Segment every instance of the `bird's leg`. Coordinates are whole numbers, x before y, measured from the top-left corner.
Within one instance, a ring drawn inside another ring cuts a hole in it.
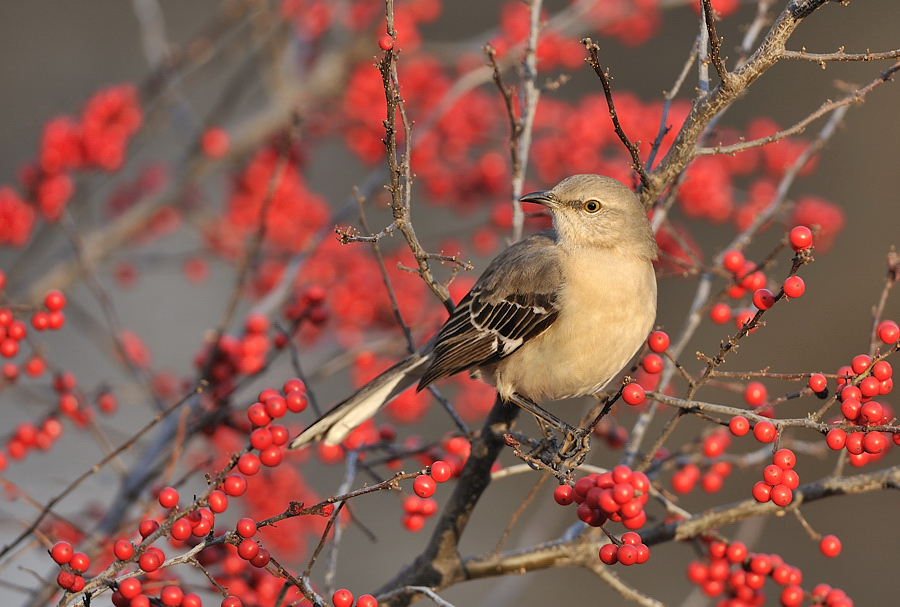
[[[562,446],[558,451],[559,458],[563,461],[575,458],[577,467],[583,461],[590,447],[590,430],[575,427],[571,425],[547,411],[532,401],[514,392],[509,400],[534,415],[542,427],[549,426],[556,429],[565,436]]]
[[[606,397],[603,408],[594,419],[587,427],[587,430],[592,432],[595,426],[599,423],[601,419],[607,415],[616,401],[620,398],[625,385],[626,385],[624,381],[623,383],[615,394]]]

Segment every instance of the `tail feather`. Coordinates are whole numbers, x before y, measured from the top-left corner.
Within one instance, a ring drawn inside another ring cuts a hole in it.
[[[320,440],[329,445],[339,444],[355,428],[374,415],[381,408],[407,389],[416,384],[424,373],[431,358],[428,354],[416,352],[385,371],[364,386],[358,391],[334,407],[300,433],[289,445],[289,449],[298,449],[312,442]]]

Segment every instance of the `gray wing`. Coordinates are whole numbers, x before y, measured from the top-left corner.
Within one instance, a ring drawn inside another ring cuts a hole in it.
[[[416,388],[420,390],[437,380],[474,367],[489,365],[514,352],[526,342],[545,331],[558,317],[558,294],[562,277],[554,229],[549,229],[522,240],[498,255],[462,301],[436,336],[432,360]]]

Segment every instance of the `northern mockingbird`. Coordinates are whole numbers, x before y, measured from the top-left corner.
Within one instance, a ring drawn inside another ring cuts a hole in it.
[[[435,336],[414,353],[381,374],[309,426],[289,444],[294,450],[316,440],[335,445],[399,394],[418,382],[417,391],[440,379],[464,371],[496,387],[500,397],[547,419],[536,403],[594,394],[615,377],[635,354],[651,330],[656,315],[657,287],[653,263],[657,256],[657,247],[646,214],[632,191],[615,179],[594,175],[575,175],[560,182],[553,189],[525,194],[519,200],[545,205],[552,214],[554,227],[525,238],[507,248],[494,259]]]

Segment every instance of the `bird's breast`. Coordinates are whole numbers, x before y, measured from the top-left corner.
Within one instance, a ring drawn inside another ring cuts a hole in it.
[[[537,402],[592,394],[601,389],[619,373],[640,347],[652,328],[656,314],[656,281],[652,265],[648,260],[608,252],[595,257],[583,256],[563,264],[567,270],[559,296],[560,314],[555,323],[545,332],[526,343],[510,357],[500,362],[494,370],[494,382],[501,396],[508,397],[513,391]]]

